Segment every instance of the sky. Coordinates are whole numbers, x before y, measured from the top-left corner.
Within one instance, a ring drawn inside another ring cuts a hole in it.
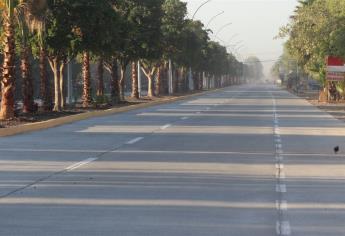
[[[224,11],[224,13],[215,18],[210,24],[209,27],[214,33],[211,39],[219,42],[223,45],[233,45],[228,48],[230,52],[236,52],[232,47],[238,48],[237,57],[241,62],[250,56],[256,56],[262,61],[265,68],[265,74],[269,77],[269,72],[274,63],[282,53],[284,40],[278,39],[274,39],[279,32],[280,27],[286,25],[289,21],[289,17],[293,12],[298,3],[297,0],[211,0],[198,11],[195,16],[195,20],[201,20],[206,26],[212,17]],[[207,0],[183,0],[187,3],[190,19],[199,6]],[[214,37],[218,33],[217,39]]]

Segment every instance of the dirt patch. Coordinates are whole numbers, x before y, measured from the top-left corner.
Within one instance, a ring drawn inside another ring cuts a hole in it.
[[[345,101],[339,101],[330,103],[324,102],[319,102],[319,92],[317,91],[312,91],[310,92],[300,93],[297,95],[298,94],[294,94],[299,97],[307,100],[307,101],[321,110],[326,112],[331,115],[335,118],[337,119],[345,122]]]
[[[81,107],[81,104],[78,104],[74,107],[70,107],[65,110],[61,112],[48,112],[40,111],[35,113],[29,114],[25,114],[18,112],[17,118],[10,120],[0,120],[0,128],[6,128],[21,125],[39,122],[46,121],[53,119],[74,115],[84,113],[95,111],[100,111],[109,109],[114,108],[118,108],[151,102],[164,99],[164,97],[158,97],[160,98],[149,99],[151,98],[135,99],[129,98],[125,101],[121,102],[114,106],[107,104],[100,104],[96,106],[86,109]]]
[[[26,124],[30,124],[39,122],[46,121],[69,116],[90,112],[97,111],[104,111],[104,110],[120,108],[142,104],[162,101],[177,98],[186,96],[200,93],[200,90],[195,92],[191,92],[180,94],[176,94],[173,96],[162,96],[150,98],[148,97],[143,97],[139,99],[132,98],[130,97],[126,97],[126,100],[119,103],[115,105],[105,104],[98,104],[86,109],[82,108],[82,104],[77,104],[73,107],[67,107],[64,111],[60,112],[48,112],[40,111],[35,113],[29,114],[23,114],[18,111],[15,119],[11,120],[0,120],[0,129],[12,127]]]
[[[328,113],[337,119],[345,122],[345,101],[333,103],[321,103],[317,100],[308,100],[311,104]]]

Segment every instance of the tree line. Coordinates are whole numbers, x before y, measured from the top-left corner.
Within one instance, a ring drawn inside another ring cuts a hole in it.
[[[169,61],[176,69],[175,82],[186,79],[191,71],[196,89],[202,89],[202,80],[205,75],[214,79],[216,84],[220,87],[222,79],[239,76],[243,73],[243,65],[225,47],[214,41],[210,40],[211,31],[205,28],[201,22],[187,18],[187,4],[179,0],[0,0],[0,7],[2,14],[2,26],[1,30],[3,45],[1,52],[2,59],[1,84],[1,102],[0,119],[11,119],[15,117],[15,98],[14,94],[16,81],[20,80],[23,105],[22,113],[33,113],[36,109],[34,94],[33,78],[39,75],[39,97],[42,101],[42,109],[46,111],[62,111],[66,105],[66,85],[65,70],[67,64],[76,59],[81,62],[83,91],[82,98],[82,105],[86,108],[91,106],[95,98],[92,97],[91,89],[97,90],[96,97],[105,97],[104,72],[108,71],[111,77],[110,90],[110,102],[115,104],[124,99],[124,87],[127,68],[131,66],[132,70],[131,82],[132,97],[139,98],[137,71],[138,61],[147,80],[148,88],[147,95],[151,97],[160,95],[162,83],[162,77],[168,77]],[[97,87],[92,89],[90,69],[90,64],[97,64]],[[38,75],[32,73],[32,68],[35,64],[39,69]]]
[[[287,38],[284,53],[272,69],[274,73],[279,73],[279,68],[283,67],[288,68],[301,68],[302,72],[309,74],[313,78],[321,82],[321,84],[325,84],[326,78],[326,57],[331,55],[345,59],[345,1],[341,0],[300,0],[299,3],[290,19],[290,23],[280,29],[279,37],[283,38]]]

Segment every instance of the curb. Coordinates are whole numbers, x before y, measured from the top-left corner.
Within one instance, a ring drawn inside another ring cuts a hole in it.
[[[139,109],[146,108],[158,105],[168,104],[177,101],[185,100],[194,97],[199,96],[218,91],[225,88],[216,89],[178,97],[170,98],[158,101],[154,101],[142,104],[132,105],[124,107],[117,108],[113,108],[106,110],[98,111],[94,111],[73,115],[58,118],[40,122],[32,123],[0,129],[0,137],[5,137],[37,131],[57,127],[63,125],[72,123],[88,119],[127,112]]]

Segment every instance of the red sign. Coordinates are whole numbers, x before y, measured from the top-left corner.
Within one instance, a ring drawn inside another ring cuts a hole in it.
[[[327,59],[327,65],[330,66],[344,66],[345,63],[344,63],[343,59],[339,58],[340,57],[328,56]]]
[[[329,81],[344,81],[345,77],[345,65],[344,60],[338,57],[330,56],[328,56],[326,62],[327,60],[327,70],[326,79]]]

